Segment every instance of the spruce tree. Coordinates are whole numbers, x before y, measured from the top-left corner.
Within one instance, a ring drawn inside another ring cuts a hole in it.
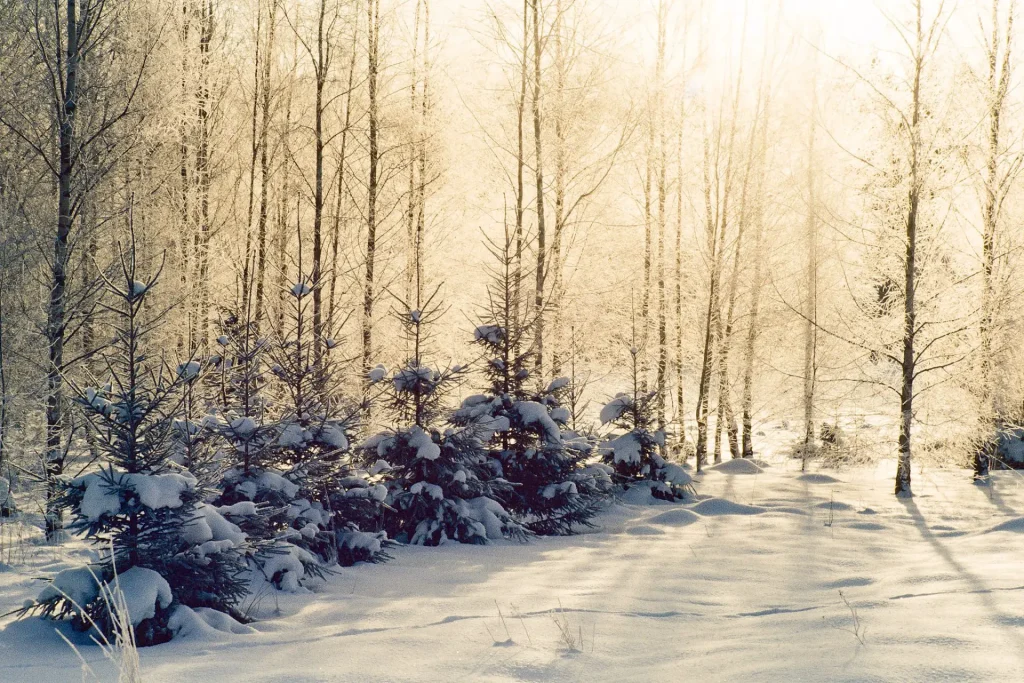
[[[316,558],[304,549],[290,546],[285,541],[295,534],[288,513],[299,494],[299,486],[285,477],[278,467],[275,445],[281,430],[272,415],[272,402],[266,398],[267,366],[270,343],[259,335],[258,326],[247,314],[245,308],[237,311],[225,310],[220,323],[220,335],[217,339],[218,352],[211,360],[215,367],[208,383],[218,405],[218,418],[209,426],[216,434],[223,471],[214,503],[224,515],[247,534],[254,549],[251,562],[256,572],[278,587],[296,589],[309,568],[319,574],[319,564]]]
[[[290,289],[290,316],[279,337],[271,347],[271,368],[280,409],[278,417],[278,435],[272,446],[274,459],[283,472],[285,479],[299,488],[283,491],[292,498],[283,514],[289,529],[291,543],[313,554],[321,565],[336,562],[343,564],[386,559],[383,549],[387,542],[387,535],[378,529],[386,488],[354,464],[351,440],[362,406],[346,399],[339,389],[338,369],[333,356],[339,345],[333,337],[317,335],[311,323],[314,287],[301,280]],[[307,571],[317,571],[313,566],[307,565]]]
[[[618,429],[602,446],[605,461],[614,471],[617,482],[626,489],[640,486],[648,488],[655,498],[672,501],[683,499],[688,490],[692,490],[692,478],[681,466],[666,461],[659,452],[665,445],[665,432],[656,428],[658,399],[658,391],[647,391],[642,388],[639,356],[643,351],[635,345],[630,347],[632,387],[630,392],[617,394],[600,412],[601,423]]]
[[[412,544],[438,545],[448,540],[480,544],[502,536],[520,538],[526,536],[523,528],[498,501],[512,489],[507,482],[498,477],[485,446],[495,432],[493,421],[489,419],[450,421],[446,417],[445,397],[465,376],[465,368],[457,365],[437,370],[424,363],[424,352],[428,337],[427,329],[442,313],[433,303],[436,290],[421,307],[397,314],[411,350],[408,360],[388,377],[381,366],[370,371],[369,381],[383,387],[387,407],[394,421],[394,428],[369,438],[362,446],[365,460],[387,470],[388,491],[385,527],[394,539]]]
[[[488,241],[488,247],[496,264],[490,267],[491,280],[480,326],[475,329],[474,341],[484,349],[486,361],[485,372],[488,382],[485,393],[467,398],[454,418],[459,423],[488,420],[497,432],[492,443],[492,455],[500,464],[501,476],[513,485],[503,499],[509,510],[520,516],[529,531],[540,534],[567,534],[580,526],[592,526],[590,519],[602,508],[609,483],[603,470],[584,465],[592,450],[586,440],[564,431],[572,413],[560,403],[571,388],[568,378],[557,378],[539,391],[528,387],[535,382],[528,369],[535,366],[533,346],[535,315],[516,284],[522,279],[515,253],[515,236],[507,227],[502,242]]]
[[[99,468],[66,482],[59,503],[72,514],[69,530],[85,536],[100,547],[100,559],[94,566],[61,572],[29,610],[51,617],[71,617],[75,626],[84,630],[94,625],[109,636],[114,628],[104,585],[116,581],[128,599],[137,644],[148,645],[170,640],[174,631],[168,623],[177,605],[204,607],[231,613],[245,592],[245,534],[202,500],[208,493],[195,475],[175,462],[175,434],[188,393],[196,386],[205,367],[194,357],[174,368],[147,342],[167,312],[155,311],[149,303],[160,272],[145,280],[138,275],[133,234],[130,250],[120,258],[120,277],[104,281],[111,302],[101,304],[114,318],[115,337],[103,356],[110,380],[104,387],[81,390],[76,401],[95,437],[94,443],[100,454]]]

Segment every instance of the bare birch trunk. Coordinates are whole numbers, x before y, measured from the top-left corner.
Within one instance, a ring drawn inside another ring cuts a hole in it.
[[[911,497],[911,472],[913,409],[916,356],[915,351],[915,341],[917,332],[916,297],[917,223],[920,199],[920,145],[920,98],[926,46],[922,22],[922,0],[916,0],[916,40],[913,58],[913,78],[910,125],[910,184],[907,216],[905,226],[904,291],[904,328],[902,344],[901,380],[901,417],[898,441],[898,461],[895,484],[896,496]]]
[[[261,104],[259,141],[260,155],[260,192],[257,233],[255,279],[256,289],[254,318],[256,323],[257,335],[264,314],[265,288],[267,253],[267,227],[269,208],[269,185],[271,173],[269,151],[269,129],[271,114],[271,80],[276,31],[276,18],[279,0],[270,0],[264,61],[260,76],[260,100]]]
[[[982,252],[982,273],[983,277],[982,316],[980,327],[980,342],[982,401],[983,409],[987,412],[983,424],[986,431],[980,448],[976,449],[974,465],[974,479],[980,482],[987,481],[992,457],[995,455],[997,422],[994,387],[993,330],[997,306],[995,287],[995,271],[996,261],[995,248],[999,209],[1006,192],[1005,186],[1000,180],[998,167],[1001,139],[1001,120],[1011,72],[1011,47],[1015,2],[1011,0],[1006,21],[1006,39],[1001,61],[999,53],[1000,38],[999,23],[999,0],[992,0],[992,30],[988,53],[988,91],[989,99],[986,162],[984,184]]]
[[[537,241],[535,287],[535,368],[536,380],[540,385],[544,385],[544,338],[545,298],[547,255],[543,176],[542,132],[541,123],[541,70],[542,44],[540,38],[540,0],[532,0],[533,20],[533,41],[534,75],[532,106],[535,149],[535,172],[537,216]]]
[[[328,308],[328,326],[332,334],[336,334],[337,314],[336,316],[339,248],[343,223],[345,222],[346,192],[347,147],[352,123],[351,112],[358,38],[358,25],[353,30],[345,99],[345,112],[340,144],[332,242],[332,251]]]
[[[56,502],[59,496],[59,477],[63,474],[65,455],[63,448],[65,430],[63,380],[68,274],[72,220],[72,184],[74,171],[75,121],[78,99],[78,70],[81,57],[79,46],[79,23],[77,13],[77,0],[68,0],[66,12],[66,47],[64,87],[60,95],[58,123],[59,155],[58,188],[58,217],[54,241],[46,332],[48,359],[46,386],[46,452],[45,473],[47,486],[45,531],[47,540],[56,540],[63,528],[62,513]],[[88,17],[82,16],[82,25]]]
[[[376,293],[375,268],[377,241],[377,210],[380,155],[378,138],[379,132],[378,90],[379,84],[379,44],[380,0],[367,0],[368,48],[368,121],[369,167],[367,209],[366,261],[363,294],[362,349],[362,362],[364,374],[364,387],[363,391],[367,417],[369,417],[368,396],[369,390],[368,377],[373,357],[373,331],[374,325],[373,312]]]
[[[803,405],[804,409],[804,438],[801,456],[801,471],[806,471],[807,461],[814,443],[814,410],[816,369],[817,325],[818,243],[816,213],[816,193],[814,167],[815,132],[814,111],[813,105],[808,142],[807,175],[808,202],[807,207],[806,234],[807,261],[805,274],[804,327]]]
[[[666,425],[666,407],[668,348],[666,307],[665,254],[667,178],[667,129],[664,119],[664,85],[665,40],[667,17],[667,6],[665,0],[660,0],[658,6],[658,28],[656,68],[656,117],[658,128],[658,153],[657,208],[658,212],[657,233],[657,271],[658,313],[657,318],[658,340],[658,360],[656,376],[656,413],[658,428],[663,430]]]

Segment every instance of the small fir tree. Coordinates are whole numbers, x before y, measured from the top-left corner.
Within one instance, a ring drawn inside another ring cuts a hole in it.
[[[436,290],[422,307],[398,315],[411,349],[410,358],[389,377],[381,366],[371,371],[370,381],[382,386],[396,427],[372,437],[362,445],[365,460],[387,470],[388,491],[385,527],[394,538],[411,544],[438,545],[449,539],[469,543],[483,543],[502,536],[524,538],[524,530],[498,501],[510,491],[509,483],[497,477],[484,445],[493,436],[495,428],[491,419],[465,420],[456,424],[446,420],[444,402],[448,392],[464,377],[465,369],[457,365],[435,370],[423,361],[428,326],[442,314],[433,304]]]
[[[322,565],[337,562],[343,564],[386,559],[383,549],[387,542],[387,535],[378,529],[386,488],[353,463],[351,436],[357,426],[361,406],[348,401],[337,389],[337,369],[333,356],[339,345],[333,337],[317,338],[311,325],[309,310],[312,306],[312,286],[301,280],[290,291],[291,310],[290,321],[272,347],[271,366],[281,407],[278,423],[278,435],[273,445],[274,457],[284,473],[284,477],[299,488],[283,514],[292,531],[292,543],[314,555]]]
[[[492,443],[492,454],[499,464],[501,475],[513,485],[503,500],[511,511],[519,516],[530,531],[540,534],[569,534],[578,526],[592,526],[590,520],[603,506],[609,482],[603,469],[584,466],[592,450],[586,440],[564,430],[572,415],[561,403],[571,384],[568,378],[557,378],[540,391],[531,391],[527,385],[533,381],[528,369],[534,365],[533,338],[533,312],[522,298],[518,284],[522,279],[515,253],[515,237],[506,227],[504,240],[498,244],[488,239],[488,247],[497,265],[490,268],[491,279],[482,324],[475,331],[475,343],[483,347],[486,359],[485,372],[488,382],[485,394],[468,397],[455,415],[455,421],[461,425],[486,420],[498,431]]]
[[[601,409],[600,418],[602,425],[611,424],[618,432],[602,444],[605,462],[614,469],[615,479],[625,488],[644,486],[649,488],[653,497],[671,501],[683,499],[692,486],[692,478],[681,466],[666,461],[658,452],[665,446],[665,432],[656,428],[658,397],[657,391],[645,391],[641,385],[639,356],[643,351],[634,345],[629,348],[631,363],[632,387],[631,393],[619,393]]]
[[[182,405],[204,369],[199,361],[192,358],[173,369],[147,349],[147,338],[164,317],[148,309],[149,294],[157,284],[159,272],[147,280],[138,279],[133,235],[131,250],[121,256],[121,281],[106,280],[106,291],[114,303],[101,305],[115,316],[115,338],[103,357],[111,379],[105,387],[80,391],[77,402],[93,432],[102,463],[98,469],[66,482],[61,504],[73,514],[69,529],[94,541],[101,549],[100,561],[92,567],[63,571],[28,610],[59,618],[71,617],[75,626],[84,629],[94,625],[109,636],[114,628],[104,586],[115,579],[133,607],[131,617],[138,645],[150,645],[170,639],[173,633],[169,621],[177,605],[210,608],[230,613],[245,593],[245,535],[203,500],[207,493],[198,478],[175,462],[175,421],[182,419]]]

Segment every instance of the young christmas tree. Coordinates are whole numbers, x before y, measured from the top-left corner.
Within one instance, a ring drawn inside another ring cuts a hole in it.
[[[602,444],[605,462],[614,469],[615,479],[625,488],[646,487],[653,497],[670,501],[681,500],[692,487],[692,478],[681,466],[666,461],[659,452],[665,445],[665,432],[656,428],[657,391],[646,391],[641,387],[639,357],[643,350],[634,345],[629,348],[631,363],[632,388],[630,393],[619,393],[601,409],[600,418],[602,424],[611,424],[620,432]]]
[[[513,485],[503,500],[509,509],[520,517],[530,531],[540,534],[567,534],[580,526],[591,526],[590,519],[603,507],[610,482],[602,469],[584,465],[592,450],[587,441],[564,431],[572,413],[560,403],[570,389],[570,379],[558,378],[539,391],[527,389],[533,381],[528,368],[533,366],[534,354],[532,346],[534,314],[521,295],[522,274],[516,257],[515,236],[506,228],[503,242],[488,241],[488,247],[497,264],[491,268],[491,279],[482,324],[475,331],[475,342],[485,349],[487,385],[486,394],[468,397],[453,419],[460,424],[487,419],[496,429],[492,453],[500,464],[501,475]]]
[[[524,538],[524,530],[498,501],[511,490],[509,484],[496,476],[484,445],[492,438],[496,427],[491,419],[462,420],[457,424],[445,420],[445,397],[463,377],[465,369],[457,365],[437,370],[426,365],[423,359],[428,327],[441,313],[433,303],[436,291],[421,307],[398,315],[411,349],[410,358],[388,378],[382,366],[371,371],[370,381],[383,386],[395,425],[393,429],[373,436],[362,445],[365,460],[387,470],[389,508],[384,517],[386,528],[393,538],[413,544],[438,545],[449,539],[469,543],[485,543],[490,539],[505,537]]]
[[[255,578],[261,575],[276,586],[295,590],[307,572],[307,566],[319,569],[318,560],[303,549],[287,545],[285,540],[293,533],[287,513],[300,488],[286,479],[276,467],[274,446],[279,434],[278,424],[271,416],[271,404],[265,396],[269,342],[258,334],[258,325],[248,315],[247,306],[239,306],[237,310],[225,310],[221,318],[216,354],[210,359],[215,370],[208,375],[207,387],[216,398],[217,416],[204,422],[205,431],[215,433],[221,474],[213,504],[228,519],[246,533],[253,551],[249,559]]]
[[[278,436],[272,445],[273,457],[290,486],[280,492],[291,498],[283,513],[282,522],[288,524],[291,543],[315,556],[320,564],[370,562],[386,559],[383,549],[388,536],[378,528],[387,489],[353,463],[350,437],[357,426],[360,406],[346,400],[338,389],[336,366],[332,355],[340,346],[333,337],[315,335],[308,311],[312,303],[312,286],[301,280],[290,289],[291,316],[280,337],[271,347],[272,369],[281,409],[278,419]],[[317,570],[307,563],[307,572]]]
[[[160,271],[148,279],[138,279],[134,235],[131,248],[121,259],[121,278],[104,283],[113,302],[102,306],[115,317],[115,337],[103,357],[111,380],[104,387],[80,392],[77,402],[93,432],[102,463],[96,470],[66,482],[61,504],[72,512],[69,529],[94,541],[101,548],[99,562],[90,567],[61,572],[28,611],[59,618],[70,617],[79,629],[95,626],[109,636],[114,630],[108,598],[114,583],[125,594],[138,645],[151,645],[173,637],[171,617],[179,605],[208,608],[230,613],[245,593],[245,535],[212,507],[202,502],[207,493],[194,475],[174,461],[176,421],[182,419],[182,405],[204,368],[194,357],[173,369],[146,342],[164,315],[148,305]]]

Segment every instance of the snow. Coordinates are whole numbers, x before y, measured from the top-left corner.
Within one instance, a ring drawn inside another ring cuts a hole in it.
[[[135,299],[145,294],[149,288],[146,283],[139,281],[133,281],[128,292],[130,299]]]
[[[237,437],[244,439],[250,438],[256,430],[256,425],[254,421],[251,417],[246,416],[244,417],[236,418],[230,422],[230,428]]]
[[[436,372],[430,368],[422,366],[408,366],[396,372],[392,381],[394,388],[398,391],[413,391],[418,385],[421,392],[429,393],[431,389],[431,384],[436,378]]]
[[[497,325],[483,325],[477,327],[474,331],[474,340],[478,341],[483,340],[496,345],[501,343],[504,338],[504,329]]]
[[[665,463],[662,468],[662,474],[664,481],[682,487],[692,486],[692,477],[684,468],[677,464],[673,463]]]
[[[515,404],[518,412],[526,425],[536,425],[540,428],[545,441],[549,443],[561,443],[561,432],[558,426],[550,416],[546,407],[539,403],[531,401],[520,401]]]
[[[691,510],[683,509],[674,509],[654,515],[647,521],[652,524],[671,526],[686,526],[701,520],[701,516]]]
[[[742,504],[730,500],[717,498],[711,498],[701,501],[692,507],[691,511],[702,516],[747,515],[754,515],[764,513],[766,508]]]
[[[371,383],[377,383],[383,380],[387,374],[386,368],[382,365],[378,364],[368,372],[368,378]]]
[[[51,583],[45,587],[36,600],[44,602],[59,596],[67,599],[72,602],[76,609],[83,607],[96,598],[99,594],[100,588],[97,582],[98,570],[87,566],[64,569],[56,575]]]
[[[391,465],[387,461],[382,459],[378,459],[371,467],[369,471],[369,475],[376,475],[380,473],[391,469]]]
[[[216,508],[221,515],[236,516],[251,516],[257,514],[257,508],[255,503],[248,501],[243,501],[231,505],[221,506]]]
[[[444,500],[444,495],[443,490],[437,485],[425,482],[416,482],[409,489],[410,493],[417,495],[422,493],[435,500]]]
[[[286,545],[262,557],[262,571],[269,580],[277,577],[280,589],[286,592],[297,592],[301,587],[299,582],[303,578],[305,571],[302,562],[313,562],[314,558],[309,552],[291,544]]]
[[[830,475],[819,473],[806,473],[798,476],[797,479],[803,482],[821,484],[827,484],[840,483],[842,481]]]
[[[301,282],[294,285],[291,290],[292,295],[298,298],[308,295],[311,291],[309,285],[304,282]]]
[[[258,481],[261,487],[270,490],[283,492],[289,498],[293,497],[298,493],[300,486],[290,481],[278,473],[268,470],[261,473]]]
[[[558,377],[551,381],[546,390],[546,393],[552,393],[566,387],[570,384],[570,379],[567,377]]]
[[[156,613],[157,605],[162,609],[168,608],[172,600],[172,594],[169,584],[160,574],[153,570],[141,567],[132,567],[118,576],[115,584],[124,597],[124,604],[129,614],[133,625],[137,625],[146,619],[152,618]]]
[[[199,513],[203,515],[205,521],[212,533],[211,539],[215,541],[228,541],[235,545],[240,545],[246,540],[246,534],[241,532],[240,528],[223,517],[220,511],[211,505],[204,504],[199,507]],[[246,506],[246,510],[251,509],[247,514],[255,514],[255,506],[251,503],[240,503],[231,507]]]
[[[993,471],[991,488],[974,487],[968,470],[914,469],[915,498],[900,501],[892,496],[893,463],[821,473],[841,481],[816,483],[802,479],[798,461],[776,459],[757,477],[719,472],[694,478],[706,509],[728,502],[763,509],[759,515],[701,514],[696,506],[663,503],[655,506],[614,505],[596,519],[599,529],[574,537],[536,538],[525,544],[498,540],[484,547],[449,543],[440,548],[398,547],[387,564],[349,566],[303,592],[299,558],[268,559],[294,570],[293,593],[280,593],[253,606],[253,627],[206,628],[184,610],[173,613],[180,637],[168,644],[139,651],[146,683],[246,680],[547,681],[678,681],[685,670],[706,681],[976,681],[1016,683],[1024,679],[1024,610],[1018,529],[1024,526],[1024,481],[1017,471]],[[24,683],[70,683],[82,680],[80,661],[53,631],[55,625],[76,644],[100,680],[117,680],[116,672],[95,646],[63,624],[0,617],[0,680]],[[0,573],[0,615],[41,589],[34,577],[52,575],[89,551],[75,541],[57,553],[52,545],[26,543],[27,563]],[[581,652],[567,652],[556,618],[584,637]],[[845,597],[866,629],[864,646],[850,632],[853,618]]]
[[[502,539],[504,523],[500,520],[508,514],[497,501],[486,497],[479,497],[469,500],[459,500],[458,505],[459,509],[462,514],[477,521],[485,530],[486,538],[492,540]]]
[[[105,514],[116,514],[121,510],[118,489],[122,487],[134,490],[137,494],[142,505],[152,509],[177,508],[183,504],[180,495],[195,488],[197,480],[189,474],[169,473],[160,474],[124,473],[114,470],[87,474],[73,480],[72,485],[85,487],[80,510],[82,514],[91,522],[97,521]]]
[[[154,475],[140,474],[127,474],[122,476],[122,480],[126,479],[129,486],[138,494],[141,504],[151,509],[172,508],[180,507],[183,503],[181,498],[182,494],[195,488],[197,482],[195,478],[189,474],[168,473]]]
[[[86,486],[79,509],[81,514],[91,522],[95,522],[107,514],[116,514],[121,508],[120,498],[116,486],[112,486],[107,476],[95,472],[78,478],[71,483],[77,486]]]
[[[547,499],[552,499],[557,495],[563,494],[569,496],[578,495],[578,490],[575,482],[569,481],[555,484],[550,484],[546,486],[542,492],[542,496]]]
[[[177,369],[179,377],[185,380],[190,380],[196,378],[200,372],[201,366],[198,361],[189,361],[179,365]]]
[[[193,609],[179,604],[168,619],[168,626],[175,635],[176,639],[187,639],[204,642],[226,640],[225,634],[251,634],[257,632],[252,627],[242,624],[226,614],[209,608],[197,608]]]
[[[342,532],[338,534],[338,543],[340,547],[352,550],[365,550],[370,556],[379,553],[382,549],[381,537],[377,534],[368,532],[356,532]]]
[[[614,455],[614,462],[619,463],[639,463],[641,459],[641,444],[635,437],[633,433],[628,433],[606,442],[602,446],[612,451]]]
[[[550,416],[553,421],[563,424],[568,423],[571,418],[571,413],[567,408],[561,407],[555,407],[550,412]]]
[[[432,441],[430,435],[418,426],[414,426],[409,431],[408,442],[408,446],[417,450],[416,458],[433,461],[437,459],[440,455],[440,446]]]
[[[300,424],[292,422],[286,425],[282,431],[278,439],[278,445],[282,447],[291,448],[297,448],[302,446],[310,440],[310,434]]]
[[[1019,533],[1024,533],[1024,517],[1016,517],[1018,518],[1011,519],[996,525],[989,530],[990,532],[1005,531],[1009,531]]]
[[[1024,430],[1018,429],[1001,432],[998,436],[997,448],[1000,456],[1007,461],[1017,463],[1024,463]]]
[[[620,393],[611,401],[601,408],[600,415],[600,420],[603,425],[614,421],[620,418],[625,412],[631,408],[633,403],[632,398],[625,394]]]
[[[318,437],[321,442],[336,449],[343,450],[347,450],[349,446],[349,441],[343,429],[336,425],[328,423],[323,425],[318,432]]]
[[[743,458],[745,459],[734,459],[728,460],[708,468],[708,470],[718,472],[732,474],[759,474],[763,472],[762,468],[752,460]]]

